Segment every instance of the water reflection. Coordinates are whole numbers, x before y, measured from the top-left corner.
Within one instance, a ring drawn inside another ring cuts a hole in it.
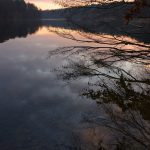
[[[149,114],[150,86],[150,81],[149,77],[150,73],[149,66],[150,63],[149,58],[149,51],[150,47],[149,44],[145,44],[127,37],[122,36],[100,35],[96,35],[79,31],[78,34],[81,36],[74,35],[71,31],[67,32],[55,30],[57,31],[55,32],[65,38],[80,42],[81,44],[77,46],[76,45],[58,48],[51,52],[50,51],[50,55],[56,55],[61,54],[67,56],[70,60],[64,65],[62,65],[61,72],[58,68],[59,77],[61,75],[62,79],[67,80],[72,80],[80,81],[84,80],[87,84],[87,88],[84,88],[81,93],[84,96],[97,102],[100,108],[104,110],[105,114],[104,113],[99,116],[91,116],[91,119],[88,115],[85,120],[89,123],[98,125],[106,127],[112,131],[112,135],[111,144],[106,142],[105,139],[102,138],[97,145],[97,149],[126,149],[128,146],[128,149],[148,149],[150,145],[150,123],[149,125],[150,118]]]
[[[18,22],[14,21],[10,21],[12,22],[1,22],[0,25],[0,41],[1,43],[7,40],[18,37],[25,37],[29,34],[35,33],[39,28],[41,24],[41,22],[39,21],[16,21]]]
[[[146,29],[145,27],[143,32],[143,30],[138,33],[139,34],[135,33],[131,34],[130,32],[126,32],[123,30],[115,30],[109,26],[105,25],[99,25],[99,28],[95,30],[96,29],[90,30],[86,30],[86,28],[82,28],[82,26],[76,25],[73,23],[69,22],[64,18],[60,17],[62,18],[54,19],[45,19],[30,21],[22,21],[0,22],[0,31],[1,37],[0,42],[3,42],[10,39],[17,37],[25,37],[29,34],[35,33],[39,28],[43,26],[52,28],[52,30],[56,32],[56,30],[63,30],[61,29],[68,31],[74,32],[72,31],[81,32],[81,30],[83,35],[83,32],[96,35],[100,35],[100,34],[104,36],[112,35],[115,36],[122,37],[122,36],[127,38],[132,37],[132,38],[145,43],[149,43],[149,38],[150,40],[149,34],[145,33],[146,30],[147,32],[149,25],[149,20],[148,23],[146,25]],[[130,26],[131,30],[135,28],[135,27]],[[143,25],[146,22],[142,22]],[[58,34],[58,31],[57,32]]]
[[[55,28],[56,24],[59,26],[60,22],[54,21],[49,22],[43,29],[41,24],[18,24],[10,29],[11,33],[6,32],[6,28],[2,31],[1,38],[0,51],[0,70],[1,68],[0,78],[1,82],[0,87],[1,92],[0,97],[0,148],[6,150],[13,149],[17,150],[26,149],[43,150],[56,149],[84,149],[88,150],[99,149],[130,149],[148,149],[150,138],[150,128],[149,101],[150,97],[149,80],[149,46],[125,36],[120,37],[104,34],[99,35],[76,30],[76,32],[71,30],[66,30],[67,26],[63,28]],[[16,37],[27,37],[25,38],[19,38],[5,42],[3,41]],[[63,80],[73,81],[67,85]],[[51,56],[56,56],[48,60],[48,54]],[[29,36],[26,34],[36,33]],[[135,47],[137,51],[132,51]],[[121,38],[123,41],[119,42]],[[117,44],[117,47],[113,46]]]
[[[73,146],[74,139],[73,136],[73,132],[82,127],[82,123],[81,123],[83,114],[92,113],[93,109],[97,107],[94,103],[83,100],[79,97],[77,93],[74,89],[78,89],[83,84],[76,84],[71,88],[63,82],[57,79],[56,74],[50,71],[54,66],[63,62],[63,60],[59,57],[56,59],[51,60],[47,59],[48,51],[57,47],[63,43],[59,37],[49,33],[47,29],[47,33],[43,35],[43,29],[45,33],[45,29],[41,28],[36,34],[28,36],[25,38],[17,38],[0,44],[0,71],[1,69],[0,78],[1,83],[0,87],[0,148],[4,150],[15,149],[15,150],[28,149],[35,149],[33,150],[42,149],[46,150],[53,149],[66,149],[65,145],[69,146]],[[57,41],[60,43],[55,43]]]

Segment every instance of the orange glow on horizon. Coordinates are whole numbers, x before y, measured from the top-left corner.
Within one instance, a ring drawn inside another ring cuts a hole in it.
[[[25,2],[33,3],[34,4],[40,9],[45,10],[50,9],[48,10],[57,9],[61,8],[61,6],[55,3],[50,0],[25,0]]]

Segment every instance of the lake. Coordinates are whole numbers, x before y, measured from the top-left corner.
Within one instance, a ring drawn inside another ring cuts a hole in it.
[[[112,71],[110,67],[98,65],[92,67],[93,70],[96,69],[103,75],[99,81],[99,75],[92,78],[93,73],[88,69],[88,74],[84,72],[79,74],[74,68],[73,62],[84,64],[84,58],[86,55],[86,65],[91,63],[91,53],[86,53],[83,57],[83,52],[72,55],[69,57],[59,51],[57,54],[52,55],[52,52],[61,47],[76,46],[91,46],[95,47],[97,44],[85,43],[62,36],[65,31],[84,39],[79,31],[63,27],[59,27],[55,24],[51,26],[45,23],[47,25],[26,25],[13,26],[9,29],[5,27],[1,28],[0,41],[0,115],[0,150],[51,150],[83,149],[90,150],[106,147],[113,150],[115,146],[122,142],[125,146],[135,142],[139,149],[144,149],[149,144],[147,139],[150,139],[149,124],[150,115],[149,94],[149,72],[149,65],[137,64],[132,61],[122,60],[116,62]],[[111,90],[105,90],[100,94],[99,89],[105,88],[106,83],[117,91],[126,90],[121,94],[117,94]],[[136,79],[124,77],[122,73],[119,74],[117,68],[124,69],[126,74],[132,73],[136,75]],[[118,117],[109,116],[110,106]],[[119,119],[119,124],[112,121]],[[133,82],[135,88],[130,88]],[[125,129],[124,126],[131,130],[130,132]],[[119,81],[113,83],[115,79],[119,79]],[[112,63],[113,57],[108,61]],[[127,81],[131,82],[130,85],[126,84]],[[113,130],[112,126],[115,127],[115,133]],[[99,84],[105,81],[102,86]],[[142,80],[143,75],[146,80]],[[115,140],[116,145],[112,144]],[[135,127],[134,132],[132,127]],[[122,77],[116,78],[120,75]],[[117,132],[119,128],[121,131]],[[106,46],[106,43],[102,45]],[[126,79],[124,83],[123,79]],[[144,92],[146,88],[146,94]],[[132,122],[130,116],[132,116]]]

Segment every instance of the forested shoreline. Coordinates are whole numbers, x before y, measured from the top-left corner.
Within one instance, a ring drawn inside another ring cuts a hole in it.
[[[3,22],[10,21],[17,21],[38,19],[41,17],[41,11],[33,4],[29,3],[25,3],[25,1],[23,0],[0,0],[0,18]]]

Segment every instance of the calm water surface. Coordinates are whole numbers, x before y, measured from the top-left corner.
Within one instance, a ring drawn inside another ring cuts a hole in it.
[[[99,116],[103,118],[105,116],[103,111],[95,102],[90,100],[85,97],[80,96],[80,92],[84,87],[86,79],[73,81],[69,84],[59,78],[58,74],[53,70],[67,62],[62,55],[58,55],[55,57],[49,58],[49,53],[50,51],[63,46],[76,45],[79,43],[66,39],[65,39],[54,33],[49,31],[47,27],[42,27],[34,33],[34,34],[16,37],[11,36],[7,38],[2,37],[1,40],[4,43],[0,43],[0,150],[40,150],[71,149],[75,149],[81,146],[85,149],[96,149],[94,148],[102,137],[106,143],[110,143],[110,132],[102,127],[98,127],[93,124],[90,124],[85,121],[85,117],[90,116]],[[128,70],[133,70],[131,71],[137,70],[136,67],[133,68],[131,64],[126,62],[123,66]],[[141,75],[142,69],[136,72]],[[119,107],[117,112],[121,113]]]
[[[17,150],[26,149],[35,149],[33,150],[42,149],[44,150],[49,149],[66,149],[66,147],[73,146],[75,136],[79,136],[78,133],[84,127],[83,118],[85,114],[96,112],[97,107],[94,102],[88,101],[83,98],[79,97],[79,93],[76,91],[83,85],[80,83],[69,85],[57,78],[56,74],[52,70],[54,66],[60,65],[64,60],[58,56],[57,59],[48,59],[48,52],[60,46],[64,46],[71,42],[64,39],[50,32],[44,27],[32,35],[29,35],[25,38],[18,38],[12,39],[0,44],[0,93],[0,144],[1,150],[8,150],[13,149]]]

